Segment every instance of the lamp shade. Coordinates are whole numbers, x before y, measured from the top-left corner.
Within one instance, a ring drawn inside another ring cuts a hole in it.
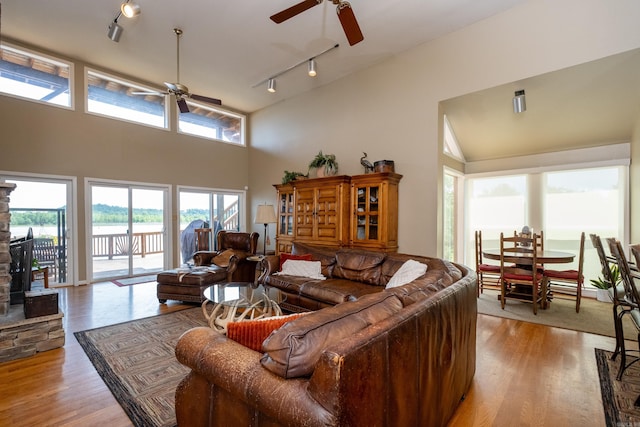
[[[276,223],[277,219],[275,213],[274,206],[265,204],[263,205],[258,205],[256,215],[254,221],[255,224],[263,224]]]

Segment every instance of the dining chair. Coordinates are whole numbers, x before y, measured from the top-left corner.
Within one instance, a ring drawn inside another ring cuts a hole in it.
[[[595,234],[590,234],[590,238],[593,246],[596,250],[601,264],[602,278],[611,285],[608,289],[608,293],[613,303],[612,309],[613,313],[614,328],[616,341],[616,346],[610,359],[615,360],[617,356],[624,347],[624,337],[622,325],[622,318],[632,307],[624,299],[625,294],[623,285],[615,281],[610,266],[611,258],[606,255],[600,236]]]
[[[635,260],[635,266],[636,270],[640,271],[640,244],[635,244],[630,246],[630,249],[631,253]]]
[[[575,298],[576,304],[576,313],[579,313],[582,293],[582,289],[584,285],[583,267],[584,261],[585,233],[582,231],[580,240],[578,266],[578,269],[562,270],[544,269],[544,274],[547,279],[549,291],[555,297]]]
[[[211,240],[212,228],[196,228],[194,231],[196,235],[196,251],[209,251],[211,247]]]
[[[542,271],[537,268],[537,250],[527,249],[534,247],[537,237],[535,233],[529,238],[517,236],[507,237],[501,232],[500,241],[501,295],[501,307],[504,309],[507,298],[533,303],[533,315],[537,315],[538,304],[544,309],[546,306],[547,290],[546,279]]]
[[[621,243],[618,239],[607,239],[611,253],[615,258],[617,262],[625,292],[624,300],[630,305],[629,313],[633,324],[637,330],[637,341],[640,348],[640,294],[636,285],[633,277]],[[621,358],[620,367],[618,372],[617,379],[621,380],[624,371],[630,366],[640,360],[640,357],[635,357],[628,364],[626,360],[627,353],[624,340],[622,338],[620,352]],[[640,406],[640,395],[635,402],[635,406]]]
[[[500,288],[500,265],[484,263],[482,249],[482,232],[479,230],[475,230],[475,256],[477,280],[477,296],[479,297],[485,288],[499,290]]]

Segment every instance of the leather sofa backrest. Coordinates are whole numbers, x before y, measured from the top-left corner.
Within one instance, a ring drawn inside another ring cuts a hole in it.
[[[292,254],[297,255],[302,255],[309,254],[312,256],[312,260],[321,262],[321,273],[326,277],[332,277],[333,270],[336,264],[335,251],[326,247],[321,247],[302,243],[294,242],[292,246]]]
[[[366,251],[355,249],[348,249],[342,248],[335,253],[336,265],[333,271],[332,277],[356,281],[373,285],[381,285],[380,281],[381,275],[381,266],[387,254],[383,252]]]

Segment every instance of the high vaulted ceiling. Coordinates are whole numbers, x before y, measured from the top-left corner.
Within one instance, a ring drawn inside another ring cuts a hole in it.
[[[107,38],[107,28],[116,16],[123,0],[80,1],[76,0],[2,0],[2,36],[60,53],[120,73],[142,79],[164,90],[163,82],[176,82],[176,39],[172,28],[179,27],[184,31],[180,48],[180,80],[192,93],[222,99],[224,106],[243,112],[252,112],[377,63],[408,49],[496,14],[525,0],[350,0],[351,4],[365,38],[363,42],[349,46],[336,14],[336,6],[328,0],[281,24],[272,23],[270,16],[299,2],[295,0],[214,1],[210,0],[133,0],[141,6],[141,15],[131,19],[120,17],[117,22],[125,29],[118,44]],[[318,54],[337,43],[341,46],[318,58],[318,77],[308,78],[304,65],[277,78],[277,92],[273,94],[266,92],[266,84],[255,85],[277,73]]]

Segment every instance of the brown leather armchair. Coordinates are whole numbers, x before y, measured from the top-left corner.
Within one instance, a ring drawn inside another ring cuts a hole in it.
[[[231,281],[241,281],[252,282],[255,280],[256,268],[256,262],[249,261],[245,258],[255,255],[259,236],[258,232],[237,232],[224,230],[220,230],[217,234],[217,251],[199,251],[194,254],[194,262],[196,266],[206,265],[210,265],[214,257],[227,250],[232,249],[237,260],[237,267],[232,275]]]

